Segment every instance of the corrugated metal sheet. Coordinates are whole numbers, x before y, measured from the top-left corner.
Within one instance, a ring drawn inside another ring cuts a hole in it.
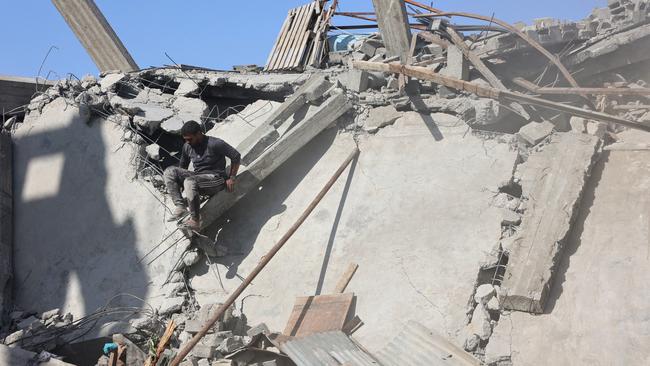
[[[383,349],[373,355],[383,366],[401,366],[405,365],[414,366],[457,366],[480,365],[479,361],[456,345],[452,344],[442,337],[436,334],[421,324],[415,321],[409,321],[399,335]]]
[[[314,334],[307,336],[294,339],[281,344],[280,347],[281,351],[288,355],[298,366],[381,366],[378,362],[359,348],[347,335],[340,331],[327,332]]]

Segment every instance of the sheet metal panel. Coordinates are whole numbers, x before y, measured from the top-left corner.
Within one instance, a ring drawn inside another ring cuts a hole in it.
[[[327,332],[314,334],[308,336],[296,338],[281,344],[280,347],[281,351],[288,355],[298,366],[339,366],[343,365],[350,366],[382,366],[376,361],[363,351],[346,335],[340,331]]]

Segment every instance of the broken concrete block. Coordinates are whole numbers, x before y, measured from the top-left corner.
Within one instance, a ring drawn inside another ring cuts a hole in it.
[[[530,146],[534,146],[536,145],[552,133],[555,127],[550,121],[544,121],[540,123],[536,122],[532,122],[520,128],[519,132],[516,135],[522,139],[523,143],[524,142]]]
[[[192,350],[190,354],[190,355],[194,357],[207,359],[209,358],[213,358],[215,355],[216,350],[215,347],[208,346],[199,344],[197,344]]]
[[[182,307],[185,302],[185,297],[175,297],[173,298],[169,298],[164,300],[160,307],[159,314],[164,315],[170,314],[172,313],[176,313],[182,310]]]
[[[377,132],[381,128],[394,123],[395,121],[403,115],[403,112],[399,112],[392,106],[384,106],[371,109],[368,116],[363,125],[363,129],[368,132],[373,133]]]
[[[102,78],[99,82],[100,87],[102,92],[116,91],[115,90],[118,83],[126,78],[126,75],[123,73],[112,73],[114,74],[109,74]]]
[[[43,322],[39,319],[34,316],[30,316],[17,324],[17,328],[22,329],[27,329],[32,330],[37,329],[43,326]]]
[[[187,251],[183,257],[183,263],[186,267],[190,267],[195,264],[199,262],[200,258],[200,256],[198,252],[194,251]]]
[[[464,350],[471,352],[475,351],[478,347],[480,343],[480,338],[478,335],[471,333],[465,340],[463,346]]]
[[[203,218],[203,225],[206,226],[210,224],[231,206],[248,191],[257,187],[260,181],[266,177],[297,151],[318,134],[330,126],[344,114],[352,109],[352,105],[345,94],[337,91],[320,105],[312,107],[304,119],[299,122],[284,134],[271,148],[267,150],[241,173],[238,177],[238,183],[235,189],[235,193],[230,195],[214,195],[201,209],[201,214]],[[238,146],[238,150],[242,153],[243,149]]]
[[[16,321],[22,319],[26,315],[25,312],[21,311],[11,311],[13,312],[9,313],[9,319],[12,321]]]
[[[472,333],[477,335],[480,339],[484,341],[490,338],[492,331],[492,322],[490,318],[489,314],[482,303],[478,303],[474,310],[471,322],[469,326]]]
[[[443,74],[450,77],[465,81],[469,80],[469,62],[464,56],[461,50],[457,47],[451,44],[447,49],[447,66],[440,72]]]
[[[569,121],[571,128],[573,132],[581,133],[585,133],[586,131],[586,127],[587,121],[586,119],[582,117],[572,116]]]
[[[338,76],[338,79],[345,88],[359,93],[364,91],[368,89],[369,76],[367,71],[363,70],[356,69],[352,69]]]
[[[185,331],[192,334],[198,333],[203,327],[206,323],[206,321],[198,319],[195,319],[191,320],[187,320],[185,323]]]
[[[579,207],[584,187],[597,155],[599,139],[591,135],[571,133],[564,133],[553,137],[548,145],[541,151],[530,155],[527,161],[518,166],[514,176],[522,188],[522,198],[532,198],[522,218],[522,222],[513,242],[505,275],[501,287],[504,294],[502,305],[505,309],[542,313],[551,285],[555,270]]]
[[[5,337],[4,342],[5,344],[10,345],[19,342],[25,335],[25,330],[21,329],[17,331],[12,333]]]
[[[586,133],[597,137],[602,139],[603,138],[607,131],[607,124],[597,121],[588,121],[586,124]]]
[[[486,307],[488,310],[495,311],[500,311],[500,304],[498,298],[495,296],[494,296],[487,302]]]
[[[198,82],[191,79],[183,79],[174,93],[174,95],[181,96],[196,95],[199,93],[200,89]]]
[[[506,320],[500,322],[494,327],[493,332],[487,345],[485,351],[485,365],[495,365],[497,366],[510,364],[511,359],[512,341],[512,331],[511,333],[512,325]]]
[[[474,120],[469,125],[476,126],[483,126],[495,124],[501,121],[506,114],[503,108],[500,107],[499,103],[491,99],[484,98],[480,98],[472,103],[474,108],[475,112]]]
[[[501,212],[502,220],[501,225],[504,226],[515,225],[519,225],[521,221],[521,217],[518,213],[508,209],[502,209]]]
[[[474,297],[474,301],[479,304],[485,304],[490,300],[493,298],[496,293],[494,287],[490,284],[484,284],[477,287]]]
[[[234,336],[224,340],[217,349],[220,352],[224,354],[228,354],[233,352],[238,349],[244,346],[244,344],[241,337],[235,336]]]
[[[159,161],[160,159],[160,146],[154,143],[147,146],[146,146],[145,150],[147,154],[148,157],[153,160]]]
[[[270,333],[270,331],[268,327],[265,323],[261,323],[251,328],[245,333],[250,337],[253,337],[259,334],[266,334]]]

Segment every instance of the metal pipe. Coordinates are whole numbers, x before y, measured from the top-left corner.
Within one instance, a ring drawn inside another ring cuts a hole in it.
[[[356,146],[354,150],[346,159],[292,226],[262,259],[259,263],[240,285],[217,310],[201,329],[176,356],[169,365],[172,366],[178,366],[200,340],[207,334],[210,329],[243,292],[253,280],[264,268],[297,230],[311,213],[337,180],[350,163],[360,153]]]

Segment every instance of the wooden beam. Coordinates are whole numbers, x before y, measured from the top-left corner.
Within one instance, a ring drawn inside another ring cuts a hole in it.
[[[571,115],[608,122],[616,123],[628,127],[646,131],[650,131],[650,124],[646,124],[603,113],[563,104],[510,91],[503,91],[495,88],[477,85],[467,82],[449,77],[436,73],[430,69],[416,66],[409,66],[392,63],[388,64],[364,61],[353,61],[353,67],[360,69],[367,70],[400,73],[423,80],[430,80],[434,82],[457,90],[466,91],[482,97],[491,98],[503,102],[515,102],[543,107],[567,113]]]
[[[460,49],[463,54],[481,74],[488,82],[492,87],[503,90],[507,90],[504,84],[496,76],[475,53],[471,51],[461,35],[451,26],[447,26],[446,31],[449,35],[453,43]]]
[[[359,266],[355,263],[350,263],[348,267],[344,273],[339,280],[334,291],[334,293],[343,293],[348,285]]]
[[[411,34],[406,11],[404,0],[373,0],[373,5],[377,16],[379,27],[387,52],[387,56],[400,56],[401,63],[406,63],[409,57],[409,47],[411,39]]]

